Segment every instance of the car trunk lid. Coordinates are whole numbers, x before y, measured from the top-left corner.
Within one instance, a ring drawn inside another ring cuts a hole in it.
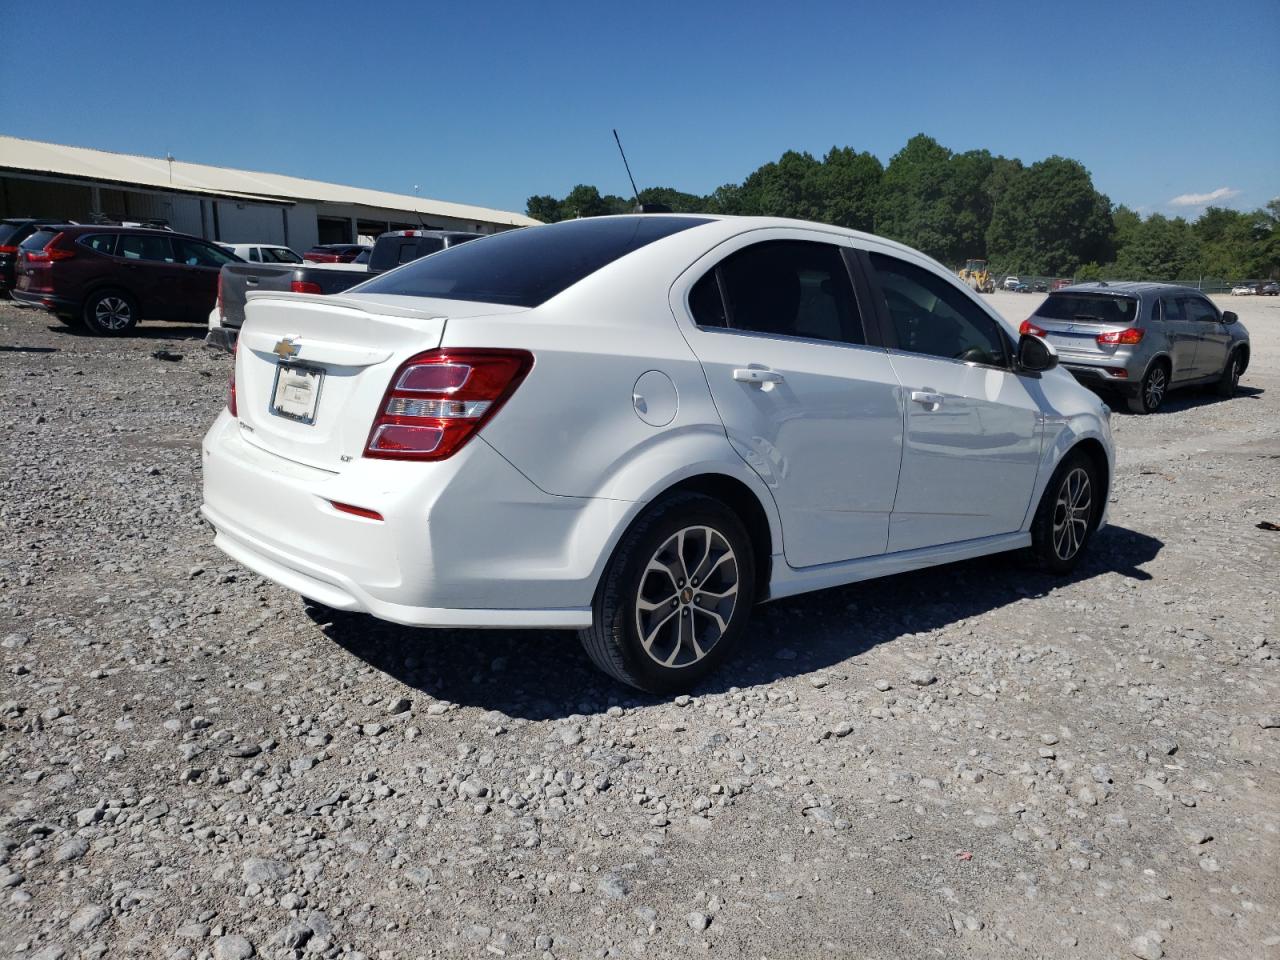
[[[1117,352],[1117,345],[1100,343],[1098,338],[1105,334],[1118,334],[1137,325],[1138,317],[1138,301],[1133,297],[1114,294],[1056,292],[1050,294],[1028,321],[1045,332],[1045,337],[1062,355],[1101,359],[1114,356]]]
[[[321,296],[286,293],[253,294],[248,297],[245,323],[239,337],[236,378],[238,416],[247,442],[293,461],[336,472],[363,454],[370,430],[394,371],[409,356],[439,347],[448,318],[516,311],[520,308],[430,299],[388,296],[373,297]]]

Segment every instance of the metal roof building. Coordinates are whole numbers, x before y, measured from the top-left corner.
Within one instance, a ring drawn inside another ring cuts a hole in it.
[[[360,236],[375,236],[383,231],[421,226],[491,232],[539,223],[523,214],[275,174],[231,169],[170,159],[129,155],[0,136],[0,216],[46,216],[86,222],[99,214],[122,220],[163,219],[175,229],[217,241],[283,243],[301,251],[317,243],[354,242]]]

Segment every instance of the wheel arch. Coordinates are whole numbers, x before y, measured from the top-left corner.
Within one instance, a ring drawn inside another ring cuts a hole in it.
[[[1084,437],[1067,450],[1068,455],[1077,451],[1088,457],[1098,472],[1102,489],[1101,501],[1104,505],[1109,496],[1111,483],[1111,465],[1105,447],[1096,437]],[[1096,516],[1103,516],[1101,508]]]
[[[1251,355],[1250,352],[1250,346],[1248,342],[1240,342],[1232,348],[1232,355],[1238,355],[1242,358],[1241,375],[1248,369]]]

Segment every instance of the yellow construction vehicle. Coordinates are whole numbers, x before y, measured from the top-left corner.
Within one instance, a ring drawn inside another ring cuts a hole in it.
[[[957,277],[977,292],[990,293],[994,291],[995,285],[985,260],[969,259],[962,268],[957,271]]]

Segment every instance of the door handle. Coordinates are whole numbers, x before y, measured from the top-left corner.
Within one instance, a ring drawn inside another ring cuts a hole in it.
[[[759,385],[780,383],[784,381],[783,375],[771,370],[753,367],[751,368],[737,368],[733,370],[732,376],[735,381],[740,382]]]
[[[940,406],[944,400],[944,396],[938,393],[920,390],[912,390],[909,398],[914,402],[929,406]]]

